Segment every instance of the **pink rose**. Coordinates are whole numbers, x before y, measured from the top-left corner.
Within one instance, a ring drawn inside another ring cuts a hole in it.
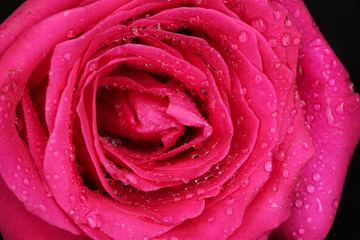
[[[360,96],[354,93],[348,74],[316,27],[303,2],[290,0],[186,0],[143,0],[139,1],[95,0],[74,1],[52,0],[28,0],[0,26],[0,204],[1,208],[0,229],[5,239],[265,239],[324,239],[332,225],[349,162],[360,137]]]

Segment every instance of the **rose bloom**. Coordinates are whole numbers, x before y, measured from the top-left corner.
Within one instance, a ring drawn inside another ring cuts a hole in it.
[[[28,0],[0,25],[0,228],[4,239],[216,239],[324,239],[332,225],[339,202],[348,165],[360,135],[360,96],[354,93],[348,74],[318,30],[302,0],[123,0]]]

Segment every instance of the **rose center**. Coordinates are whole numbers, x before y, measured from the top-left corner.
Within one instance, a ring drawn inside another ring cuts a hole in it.
[[[167,113],[169,102],[169,98],[157,96],[149,93],[140,92],[133,90],[122,90],[114,88],[102,87],[97,90],[97,99],[96,103],[97,111],[97,123],[100,136],[110,138],[115,140],[114,144],[124,144],[132,148],[143,148],[147,146],[156,147],[168,147],[174,144],[184,132],[184,126],[178,121]]]

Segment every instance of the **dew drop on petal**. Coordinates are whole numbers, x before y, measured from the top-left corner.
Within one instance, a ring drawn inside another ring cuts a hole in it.
[[[186,194],[185,198],[188,199],[190,199],[194,197],[194,195],[195,194],[190,193]]]
[[[305,229],[303,228],[299,228],[298,233],[299,231],[299,234],[303,235],[305,233]]]
[[[299,45],[301,40],[299,39],[301,38],[295,37],[293,40],[293,45],[295,46]]]
[[[281,12],[277,10],[276,9],[273,13],[274,17],[276,20],[280,20],[281,16]]]
[[[289,170],[288,169],[284,169],[282,173],[283,177],[287,178],[289,175]]]
[[[309,193],[314,193],[315,192],[315,188],[314,185],[310,184],[306,187],[306,191]]]
[[[316,200],[318,204],[318,206],[317,211],[321,213],[322,211],[323,213],[323,209],[321,201],[319,198],[316,198]]]
[[[197,190],[197,194],[200,195],[205,193],[205,190],[201,188],[200,188]]]
[[[292,134],[294,131],[294,127],[292,126],[290,126],[287,131],[288,134]]]
[[[171,216],[166,216],[162,218],[162,221],[166,223],[170,223],[170,224],[174,222],[174,218]]]
[[[229,206],[234,205],[235,201],[234,198],[230,197],[232,198],[230,198],[226,200],[226,204]]]
[[[321,110],[321,105],[319,104],[314,104],[314,110],[319,111]]]
[[[286,33],[286,34],[283,35],[281,39],[281,42],[284,47],[285,47],[289,46],[290,42],[290,35]]]
[[[267,28],[267,24],[265,20],[259,17],[257,17],[253,19],[252,18],[251,23],[252,27],[256,29],[257,30],[262,33],[263,32],[265,32]]]
[[[239,35],[239,40],[241,43],[245,43],[248,41],[248,37],[249,38],[247,33],[245,32],[247,31],[241,31]]]
[[[258,74],[256,74],[254,78],[254,82],[255,84],[259,84],[262,80],[262,76]]]
[[[301,208],[303,205],[303,201],[301,199],[297,199],[295,202],[295,206],[298,208]]]
[[[30,182],[28,178],[24,178],[23,181],[24,185],[29,185]]]
[[[226,210],[226,214],[227,216],[231,216],[233,213],[232,209],[230,208]]]
[[[260,147],[261,149],[265,149],[269,146],[267,142],[262,142],[264,143],[261,143]]]
[[[276,47],[278,43],[277,39],[274,37],[270,37],[269,36],[268,41],[271,47]]]
[[[70,53],[66,53],[64,54],[64,58],[66,61],[70,61],[71,55]]]
[[[23,168],[19,165],[17,165],[16,168],[17,171],[21,171],[22,169]]]
[[[321,179],[321,175],[317,172],[315,172],[312,177],[313,177],[314,182],[315,181],[319,181]]]
[[[272,161],[266,161],[264,167],[265,171],[270,172],[273,170],[273,165]]]
[[[294,117],[295,115],[296,117],[297,111],[297,110],[298,109],[294,108],[290,111],[290,115]]]
[[[92,212],[90,212],[90,213],[86,215],[86,219],[88,223],[88,225],[92,228],[94,228],[99,227],[99,223],[98,218],[96,213]]]

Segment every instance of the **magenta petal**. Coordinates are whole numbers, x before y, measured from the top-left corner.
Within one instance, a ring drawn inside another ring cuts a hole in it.
[[[272,170],[270,178],[263,187],[256,197],[246,209],[245,212],[243,223],[234,233],[230,239],[257,239],[264,234],[268,235],[270,231],[278,226],[288,218],[290,214],[292,195],[291,193],[299,182],[299,178],[301,174],[301,170],[307,163],[309,159],[315,151],[311,145],[311,140],[304,126],[304,118],[299,113],[292,122],[292,126],[298,131],[287,134],[283,142],[277,150],[275,161],[271,165],[265,163],[264,168],[270,170],[270,165]],[[279,153],[283,154],[283,158],[278,158]],[[298,102],[296,109],[301,110]],[[252,175],[249,179],[253,179]]]
[[[75,240],[89,240],[89,238],[82,236],[74,235],[67,231],[56,227],[45,221],[31,214],[17,198],[13,194],[3,182],[2,178],[0,178],[0,193],[1,191],[0,200],[0,226],[2,237],[5,239],[33,239],[44,240],[51,239],[60,240],[64,239]],[[42,205],[38,205],[39,208],[46,208]]]
[[[25,2],[8,18],[1,24],[0,31],[1,38],[0,39],[0,56],[7,49],[20,34],[43,19],[47,18],[47,17],[67,9],[76,7],[82,0],[78,0],[69,2],[65,2],[60,0],[50,0],[52,1],[44,0],[30,0]],[[31,14],[35,12],[37,14]]]
[[[311,128],[310,132],[316,151],[314,156],[304,170],[303,176],[294,199],[290,218],[275,232],[274,236],[282,236],[282,239],[295,239],[299,237],[303,239],[325,238],[333,222],[339,202],[348,165],[360,135],[360,114],[359,95],[353,93],[346,71],[320,33],[313,25],[313,21],[304,4],[300,2],[285,1],[280,3],[290,10],[294,24],[303,32],[302,47],[299,54],[303,56],[298,62],[302,70],[298,77],[299,86],[302,98],[306,103],[305,109],[306,117],[310,122]]]

